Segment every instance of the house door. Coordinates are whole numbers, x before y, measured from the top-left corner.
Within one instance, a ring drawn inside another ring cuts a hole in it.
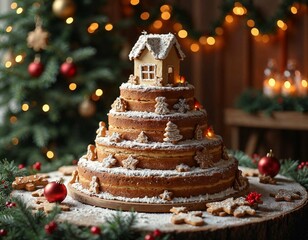
[[[173,82],[174,84],[174,67],[172,66],[168,66],[168,83],[172,84]]]

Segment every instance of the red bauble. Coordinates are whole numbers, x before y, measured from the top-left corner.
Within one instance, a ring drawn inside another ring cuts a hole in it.
[[[100,227],[96,226],[92,226],[90,230],[92,234],[98,235],[102,232],[101,231]]]
[[[60,182],[51,182],[46,185],[44,189],[44,195],[48,202],[52,203],[53,202],[61,202],[66,198],[67,194],[67,189],[65,185],[64,185],[61,180]]]
[[[155,240],[155,237],[153,235],[149,234],[147,234],[146,236],[145,234],[144,240]]]
[[[55,221],[51,221],[48,225],[47,223],[44,228],[46,233],[49,234],[51,234],[56,230],[57,226],[56,222]]]
[[[160,237],[162,234],[162,233],[159,229],[155,229],[152,233],[152,234],[156,239],[156,237]]]
[[[60,67],[60,72],[64,77],[69,78],[74,77],[76,75],[77,69],[76,65],[71,61],[67,61],[63,63]]]
[[[25,168],[25,165],[24,164],[20,164],[19,163],[18,168],[21,169]]]
[[[33,164],[32,167],[34,169],[38,171],[42,170],[41,169],[41,163],[39,162],[37,162]]]
[[[6,236],[7,235],[7,231],[4,229],[0,229],[0,236]]]
[[[260,159],[258,163],[258,169],[261,174],[269,176],[273,178],[274,177],[279,173],[280,167],[280,163],[278,159],[274,157],[272,150],[270,150],[270,152],[265,156]]]
[[[39,77],[42,73],[44,71],[44,67],[42,63],[38,61],[33,61],[35,62],[30,63],[28,67],[28,71],[30,75],[30,76],[35,77]]]

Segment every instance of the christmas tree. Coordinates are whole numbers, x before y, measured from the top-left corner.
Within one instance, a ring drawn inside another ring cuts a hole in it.
[[[11,4],[11,10],[0,16],[0,20],[3,27],[0,31],[0,47],[3,62],[0,67],[0,111],[2,115],[0,119],[0,159],[6,158],[17,162],[26,164],[56,162],[60,165],[71,162],[85,152],[87,144],[94,138],[93,134],[98,127],[98,121],[104,120],[112,102],[117,94],[119,84],[124,81],[121,72],[127,63],[120,58],[122,40],[104,10],[107,1],[101,0],[17,0]]]

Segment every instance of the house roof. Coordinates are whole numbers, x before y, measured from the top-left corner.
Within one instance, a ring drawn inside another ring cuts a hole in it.
[[[175,46],[177,52],[180,59],[183,60],[185,56],[185,55],[182,51],[178,42],[176,38],[173,34],[169,33],[170,34],[147,34],[145,31],[139,38],[138,40],[133,47],[129,55],[129,59],[132,60],[140,56],[143,50],[146,48],[149,50],[155,59],[163,60],[164,59],[168,56],[170,49],[171,51],[172,46]]]

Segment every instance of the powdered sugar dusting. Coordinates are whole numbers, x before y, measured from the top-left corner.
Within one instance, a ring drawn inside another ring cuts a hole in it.
[[[178,91],[189,90],[193,90],[194,88],[194,86],[190,84],[185,85],[173,86],[164,86],[146,85],[135,85],[127,82],[121,84],[120,89],[132,89],[144,92],[151,92],[156,90],[163,91],[167,91],[165,92],[172,91]]]

